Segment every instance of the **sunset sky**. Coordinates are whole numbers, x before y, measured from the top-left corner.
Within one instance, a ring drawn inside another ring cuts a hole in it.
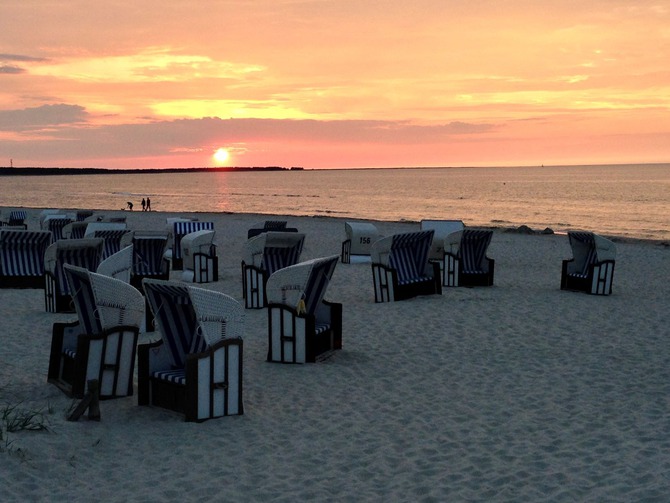
[[[394,166],[455,166],[670,162],[670,2],[640,0],[490,0],[200,0],[75,1],[20,0],[0,6],[0,165],[125,168],[215,166],[389,167]]]

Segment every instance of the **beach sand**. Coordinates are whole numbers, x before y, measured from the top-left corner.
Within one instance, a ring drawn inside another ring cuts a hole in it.
[[[338,264],[326,298],[343,304],[343,349],[324,362],[304,365],[267,364],[267,311],[247,309],[244,349],[244,415],[191,423],[169,410],[137,406],[137,396],[101,402],[101,421],[65,421],[73,401],[46,380],[52,323],[73,320],[77,315],[45,313],[42,290],[1,289],[2,322],[0,352],[0,407],[44,412],[49,431],[3,432],[0,459],[1,501],[273,501],[286,502],[305,501],[510,501],[666,501],[670,492],[670,247],[656,242],[618,241],[613,295],[604,297],[560,290],[561,261],[572,256],[566,235],[526,235],[496,230],[488,254],[495,259],[495,286],[488,288],[445,288],[443,294],[375,305],[370,264]],[[199,219],[216,222],[220,281],[202,286],[242,298],[240,262],[247,229],[268,215],[196,214]],[[307,236],[302,259],[340,253],[345,221],[333,218],[283,217]],[[124,212],[132,229],[163,229],[167,213]],[[375,222],[383,235],[418,229],[418,223]],[[30,210],[29,226],[36,229],[39,210]],[[139,336],[142,343],[160,336],[152,333]]]

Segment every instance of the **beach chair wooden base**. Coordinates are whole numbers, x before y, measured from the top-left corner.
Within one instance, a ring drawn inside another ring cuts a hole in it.
[[[138,346],[138,405],[151,405],[184,414],[186,422],[201,422],[209,419],[231,415],[243,415],[242,380],[243,340],[238,338],[221,340],[202,353],[191,354],[187,356],[183,379],[176,382],[157,377],[157,373],[150,368],[156,364],[151,362],[155,358],[161,359],[160,353],[163,348],[163,340]],[[214,366],[219,366],[219,370],[223,369],[224,377],[220,376]]]

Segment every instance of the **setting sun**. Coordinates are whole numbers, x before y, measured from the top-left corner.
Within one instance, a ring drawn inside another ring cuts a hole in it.
[[[219,148],[214,154],[213,156],[216,162],[219,163],[224,163],[229,160],[230,155],[227,149],[223,148]]]

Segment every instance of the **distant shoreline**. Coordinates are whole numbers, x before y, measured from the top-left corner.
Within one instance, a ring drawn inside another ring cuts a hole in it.
[[[238,172],[261,171],[301,171],[305,168],[299,167],[289,167],[270,166],[266,167],[205,167],[183,168],[169,168],[161,169],[155,168],[143,169],[139,168],[129,169],[87,168],[32,167],[0,167],[0,176],[33,176],[56,175],[85,175],[108,174],[141,174],[164,173],[205,172]]]
[[[226,172],[313,171],[353,170],[358,171],[370,170],[437,169],[470,169],[493,168],[518,168],[525,169],[578,167],[583,168],[608,166],[613,167],[670,165],[668,162],[644,162],[642,163],[598,164],[555,164],[504,166],[462,166],[458,165],[448,166],[393,166],[379,167],[315,168],[271,166],[259,167],[255,166],[251,167],[240,166],[234,167],[201,167],[179,168],[89,168],[57,167],[24,167],[0,166],[0,176],[42,176],[59,175],[134,174],[179,173]]]

